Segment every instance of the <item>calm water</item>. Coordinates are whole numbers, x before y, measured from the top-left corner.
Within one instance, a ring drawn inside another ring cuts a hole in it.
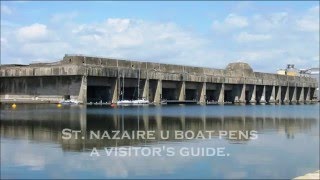
[[[14,110],[8,105],[1,105],[1,178],[293,178],[319,169],[319,104],[309,105],[275,105],[237,106],[228,105],[222,106],[204,106],[194,105],[188,106],[178,105],[135,107],[122,107],[114,108],[103,106],[64,106],[59,108],[54,105],[19,105]],[[171,136],[165,140],[158,138],[154,140],[131,140],[125,139],[119,140],[101,139],[62,139],[62,131],[65,128],[80,130],[86,134],[90,131],[105,130],[109,131],[114,130],[131,132],[139,130],[144,131],[154,130],[156,134],[162,130],[172,132],[176,130],[197,132],[208,130],[217,131],[221,130],[248,131],[254,130],[258,132],[258,139],[232,139],[227,137],[219,138],[217,134],[213,134],[205,139],[188,139],[178,140]],[[203,148],[214,147],[224,147],[229,156],[220,157],[214,156],[189,156],[185,157],[178,154],[173,156],[139,156],[121,157],[114,155],[106,155],[104,147],[109,149],[112,147],[141,147],[154,148],[171,147],[178,150],[185,147],[199,147]],[[93,148],[96,148],[101,157],[89,156]]]

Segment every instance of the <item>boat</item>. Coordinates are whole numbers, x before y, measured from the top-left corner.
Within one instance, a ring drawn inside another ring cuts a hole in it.
[[[133,100],[132,99],[132,103],[135,104],[149,104],[150,102],[144,98],[141,99]]]
[[[117,100],[117,105],[129,105],[134,103],[130,100],[119,100],[118,102]]]
[[[79,104],[79,102],[75,100],[68,99],[66,100],[62,100],[58,102],[61,104],[66,105]]]
[[[150,104],[150,103],[147,99],[143,98],[139,98],[140,96],[140,70],[139,68],[138,81],[138,99],[130,100],[125,100],[124,97],[124,75],[123,73],[122,89],[121,93],[122,97],[122,100],[117,101],[117,105],[135,105],[146,104]]]

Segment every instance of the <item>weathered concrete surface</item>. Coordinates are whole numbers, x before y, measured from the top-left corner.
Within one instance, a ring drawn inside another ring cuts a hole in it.
[[[87,94],[96,94],[96,90],[91,87],[99,87],[101,91],[105,91],[108,95],[103,97],[105,101],[116,102],[120,96],[123,76],[127,88],[136,86],[138,77],[140,77],[140,86],[139,93],[144,97],[154,102],[160,102],[164,95],[162,94],[163,88],[173,88],[175,95],[179,101],[186,99],[186,91],[193,93],[198,102],[205,102],[207,98],[206,90],[212,90],[213,98],[222,103],[227,99],[231,101],[244,102],[249,101],[272,102],[276,99],[281,102],[304,102],[312,99],[314,91],[317,86],[316,79],[307,77],[297,77],[258,72],[254,72],[248,64],[244,63],[231,63],[224,69],[219,69],[174,65],[146,62],[131,61],[96,57],[89,57],[78,55],[66,55],[63,60],[53,63],[48,63],[24,65],[1,65],[0,70],[1,86],[0,97],[2,102],[9,99],[25,98],[35,100],[41,98],[44,100],[53,99],[51,100],[62,99],[62,96],[70,95],[71,99],[76,99],[84,103],[87,102]],[[170,87],[170,82],[176,84],[176,87]],[[281,90],[276,93],[276,88]],[[300,90],[304,86],[304,91]],[[290,93],[290,89],[295,91]],[[251,96],[249,99],[246,94]],[[305,94],[296,94],[301,92]],[[105,86],[106,90],[102,90]],[[272,89],[269,93],[268,89]]]
[[[309,173],[302,176],[300,176],[293,179],[305,179],[303,180],[308,179],[320,179],[320,170],[317,171],[313,173]]]

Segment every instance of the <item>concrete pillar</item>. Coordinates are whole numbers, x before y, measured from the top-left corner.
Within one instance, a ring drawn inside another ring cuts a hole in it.
[[[275,87],[273,84],[271,94],[269,101],[269,103],[275,103]]]
[[[278,87],[278,91],[276,97],[276,103],[281,103],[281,88],[283,87],[279,86]]]
[[[81,87],[80,85],[80,90],[79,94],[78,99],[79,102],[85,104],[87,103],[87,76],[82,76]]]
[[[299,99],[299,103],[304,103],[305,100],[304,95],[304,87],[302,87],[300,92]]]
[[[256,85],[253,85],[252,94],[251,93],[250,103],[253,103],[251,104],[256,103]]]
[[[118,101],[119,95],[119,86],[118,88],[119,84],[119,80],[117,77],[112,83],[111,89],[112,95],[112,103],[116,103]]]
[[[142,96],[144,98],[147,100],[149,100],[149,79],[146,79],[144,83],[144,86]]]
[[[266,95],[266,87],[267,86],[263,85],[263,89],[261,98],[260,99],[260,103],[266,103],[266,97],[265,99]]]
[[[201,104],[205,104],[206,102],[206,82],[203,82],[201,87],[200,94],[200,102]]]
[[[246,84],[243,84],[240,88],[240,94],[239,103],[245,103],[246,101],[245,93],[246,89]]]
[[[290,99],[289,98],[289,88],[290,90],[289,86],[289,84],[286,89],[285,96],[283,102],[284,103],[289,103]]]
[[[182,81],[180,86],[179,93],[179,99],[177,100],[181,101],[185,101],[185,81]]]
[[[218,99],[218,103],[220,104],[224,104],[224,97],[225,85],[223,82],[220,87],[220,90]]]
[[[162,95],[162,80],[158,80],[157,83],[156,91],[155,94],[154,99],[154,103],[158,104],[161,103]]]
[[[293,92],[292,98],[291,99],[291,103],[296,103],[297,101],[297,88],[295,85]]]

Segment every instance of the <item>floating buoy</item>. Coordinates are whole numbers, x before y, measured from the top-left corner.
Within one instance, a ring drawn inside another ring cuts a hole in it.
[[[63,106],[59,103],[60,104],[57,104],[58,109],[59,108]]]
[[[18,106],[14,103],[14,105],[13,103],[11,107],[14,109]]]

